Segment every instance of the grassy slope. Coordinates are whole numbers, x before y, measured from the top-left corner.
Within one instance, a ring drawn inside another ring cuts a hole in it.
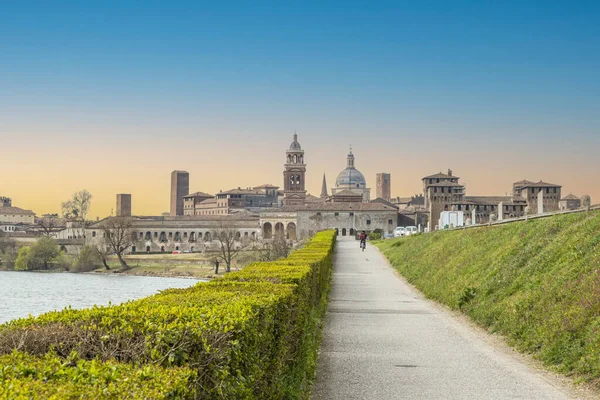
[[[600,212],[565,215],[516,223],[490,228],[481,228],[431,234],[381,242],[378,246],[396,269],[427,296],[454,308],[459,308],[477,322],[507,337],[511,343],[521,351],[531,353],[548,365],[563,373],[576,374],[579,378],[600,383]]]

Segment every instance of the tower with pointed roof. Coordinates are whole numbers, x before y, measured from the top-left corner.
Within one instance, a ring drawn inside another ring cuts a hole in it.
[[[297,134],[294,134],[293,140],[289,148],[286,153],[286,162],[284,168],[284,205],[304,205],[306,201],[305,176],[306,170],[306,166],[304,162],[304,151],[298,141]]]
[[[321,195],[320,197],[323,199],[327,199],[328,195],[328,191],[327,186],[325,172],[323,175],[323,179]]]

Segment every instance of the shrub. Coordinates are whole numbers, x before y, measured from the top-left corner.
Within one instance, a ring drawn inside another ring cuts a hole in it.
[[[50,353],[38,358],[24,353],[14,352],[11,354],[0,357],[0,398],[13,399],[39,398],[70,399],[78,398],[85,399],[110,398],[119,399],[167,399],[180,398],[189,393],[189,382],[194,379],[194,374],[189,368],[162,368],[151,365],[141,367],[115,362],[88,361],[80,359],[76,353],[71,354],[66,360]]]
[[[18,251],[16,261],[15,259],[14,269],[18,271],[24,271],[32,269],[31,264],[31,254],[30,247],[21,247]]]
[[[17,258],[15,262],[15,270],[30,270],[47,269],[58,260],[61,254],[55,240],[48,237],[41,237],[38,241],[29,247],[24,247],[19,249]]]
[[[73,266],[74,271],[81,272],[88,272],[97,269],[102,266],[102,260],[99,252],[94,247],[85,245],[77,257],[74,261]]]
[[[378,232],[371,232],[369,235],[369,240],[380,240],[382,236],[382,234]]]
[[[0,326],[0,354],[7,354],[16,349],[41,358],[50,353],[65,361],[74,351],[84,360],[98,360],[136,365],[157,365],[167,368],[188,368],[195,373],[186,397],[194,392],[201,398],[293,398],[306,397],[310,381],[313,375],[319,340],[320,324],[325,311],[335,236],[333,232],[318,233],[304,248],[298,250],[287,259],[272,263],[257,263],[244,270],[209,283],[201,283],[191,288],[166,290],[156,295],[119,305],[79,310],[70,309],[13,321]]]

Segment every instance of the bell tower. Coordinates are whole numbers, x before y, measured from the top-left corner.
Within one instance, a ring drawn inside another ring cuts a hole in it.
[[[286,161],[284,169],[284,205],[304,205],[306,200],[305,179],[306,166],[304,163],[304,153],[297,139],[297,134],[294,134],[293,142],[291,144],[286,154]]]

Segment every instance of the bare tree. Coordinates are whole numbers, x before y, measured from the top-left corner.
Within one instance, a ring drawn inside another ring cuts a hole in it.
[[[106,260],[106,257],[110,254],[110,250],[107,246],[103,246],[95,245],[93,247],[94,249],[97,253],[101,260],[103,265],[106,270],[110,270],[111,269]]]
[[[242,249],[241,236],[239,232],[235,227],[234,224],[229,221],[220,223],[218,229],[214,232],[215,240],[217,240],[219,244],[218,254],[217,259],[225,263],[226,267],[226,272],[230,272],[232,263],[238,256]]]
[[[273,261],[289,256],[290,248],[286,240],[283,235],[275,235],[273,239],[269,241],[262,241],[256,240],[253,244],[252,249],[257,255],[258,261],[264,261],[262,262]]]
[[[117,216],[115,217],[109,217],[99,225],[103,232],[103,238],[105,249],[112,251],[117,257],[120,263],[122,271],[130,268],[124,259],[123,256],[127,249],[137,242],[137,233],[133,225],[133,218]],[[106,269],[106,263],[104,263],[105,267]]]
[[[590,211],[591,207],[591,197],[588,195],[583,195],[581,198],[581,205],[586,211]]]
[[[87,224],[87,219],[91,202],[93,197],[90,192],[84,189],[73,194],[71,199],[62,203],[61,207],[64,218],[73,222],[73,229],[77,232],[76,236],[85,239],[85,231]]]
[[[52,237],[56,233],[62,230],[65,226],[63,222],[57,215],[46,215],[39,219],[37,225],[37,229],[43,236]]]

